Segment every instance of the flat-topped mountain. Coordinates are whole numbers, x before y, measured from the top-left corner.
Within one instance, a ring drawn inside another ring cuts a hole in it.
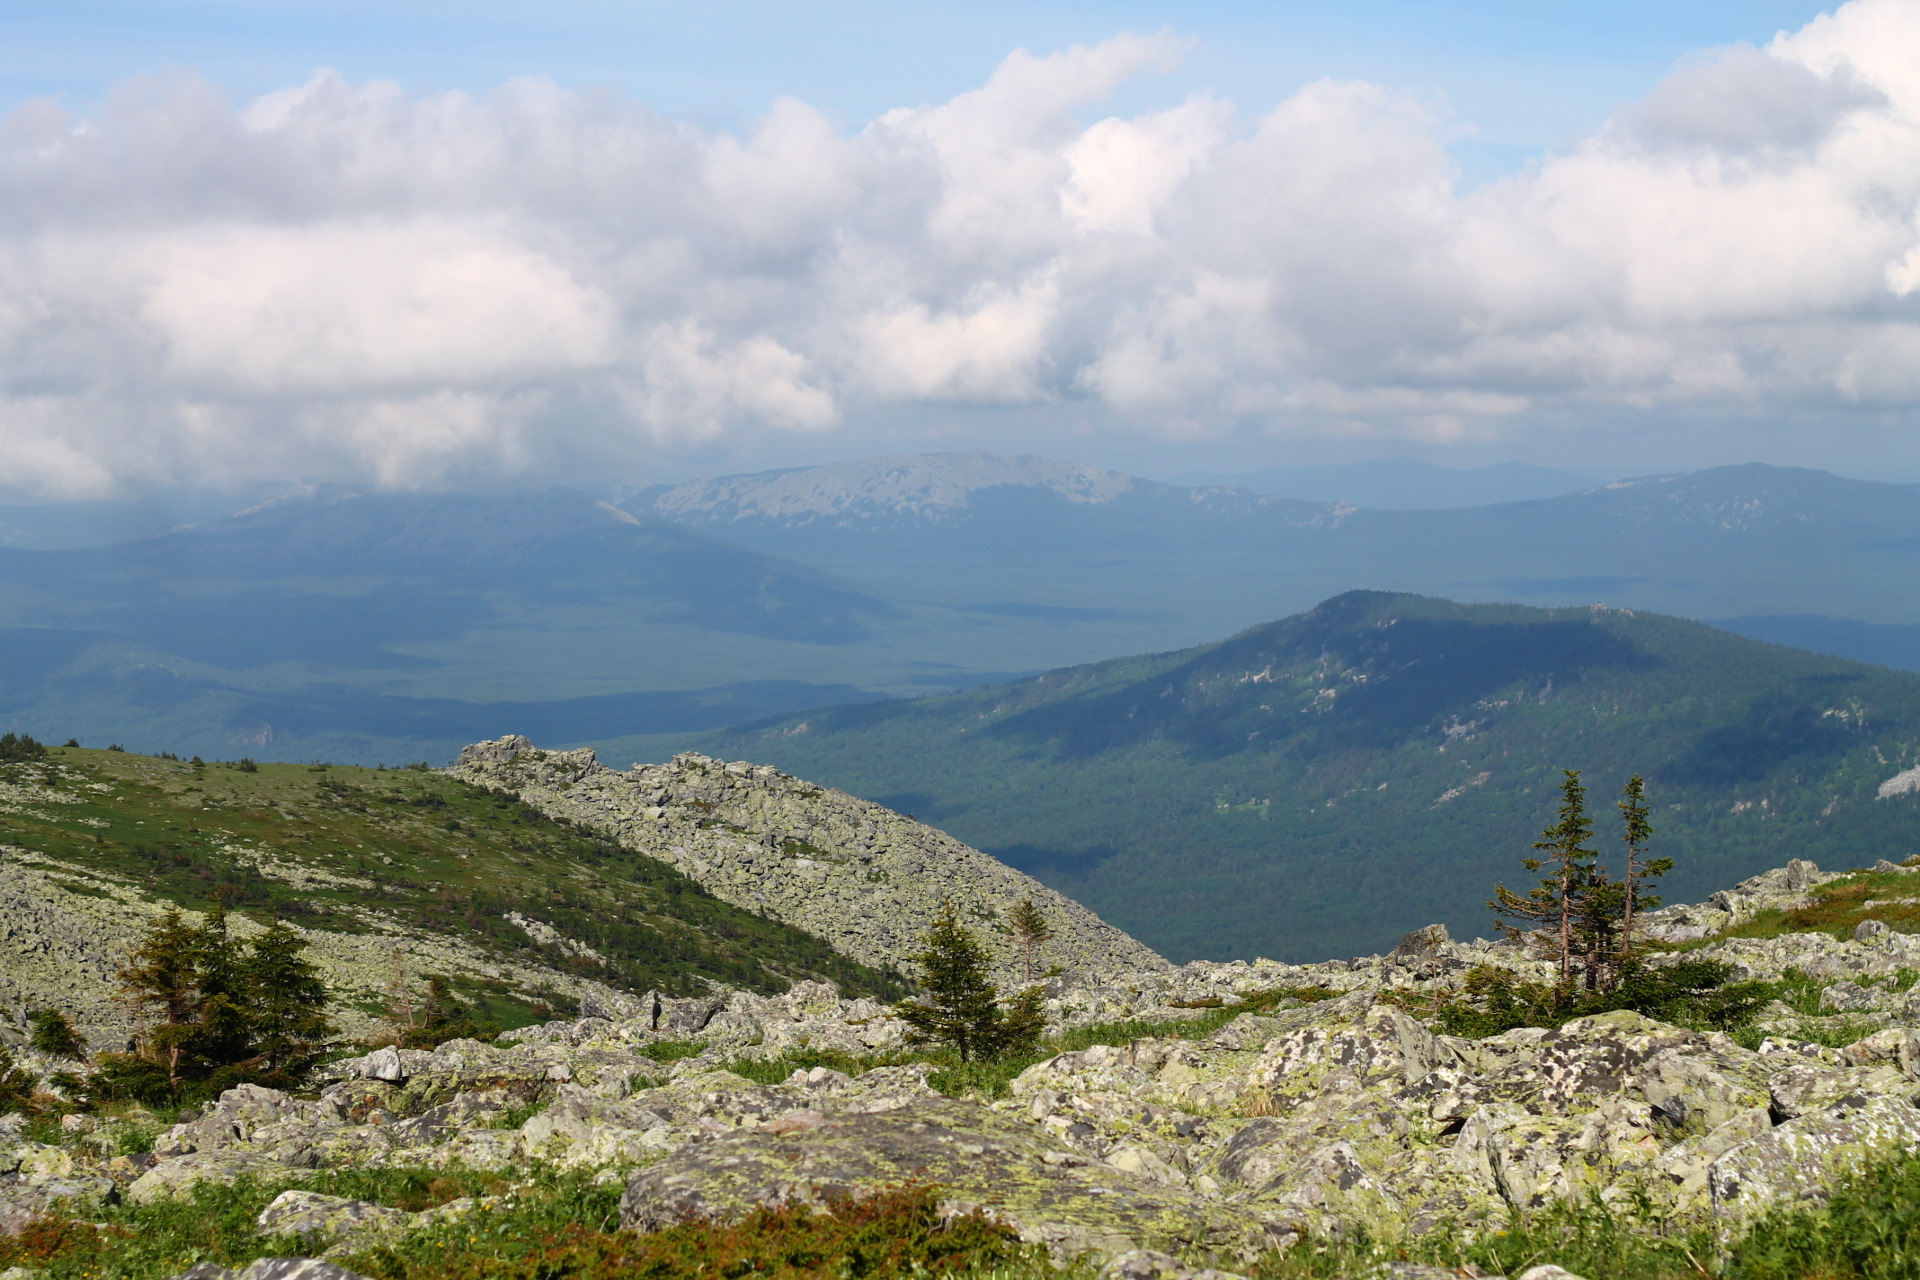
[[[976,451],[956,454],[885,456],[805,468],[710,478],[640,491],[628,505],[644,507],[665,518],[692,524],[720,524],[758,518],[792,527],[822,522],[848,527],[857,523],[905,517],[939,520],[952,518],[965,511],[974,495],[997,487],[1042,490],[1070,502],[1088,504],[1108,503],[1150,483],[1111,471],[1027,455],[1011,457]]]

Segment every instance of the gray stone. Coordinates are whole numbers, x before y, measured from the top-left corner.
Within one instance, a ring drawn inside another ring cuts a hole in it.
[[[1405,934],[1387,957],[1392,963],[1409,964],[1428,959],[1450,947],[1452,941],[1445,924],[1435,923]]]
[[[1823,1011],[1834,1013],[1857,1012],[1874,1008],[1878,1002],[1877,994],[1850,981],[1841,981],[1822,991],[1819,1005]],[[1870,921],[1866,924],[1877,923]]]
[[[1149,1250],[1132,1250],[1114,1257],[1099,1272],[1100,1280],[1245,1280],[1239,1274],[1208,1268],[1195,1268],[1170,1255]]]
[[[1250,1257],[1296,1236],[1298,1228],[1182,1189],[1154,1186],[1096,1159],[1049,1143],[1032,1125],[977,1103],[941,1098],[877,1114],[839,1116],[788,1131],[744,1127],[683,1148],[633,1176],[621,1201],[621,1226],[646,1231],[691,1217],[731,1222],[758,1208],[862,1196],[912,1180],[941,1186],[955,1209],[977,1208],[1014,1228],[1023,1240],[1045,1244],[1065,1257],[1090,1252],[1107,1259],[1141,1248],[1222,1250]]]
[[[1836,1178],[1858,1170],[1878,1156],[1920,1144],[1920,1111],[1904,1100],[1853,1095],[1828,1108],[1797,1118],[1728,1151],[1713,1162],[1708,1177],[1713,1209],[1723,1220],[1738,1224],[1782,1201],[1823,1198]]]
[[[272,1258],[256,1260],[240,1272],[238,1280],[367,1280],[364,1276],[329,1261],[310,1258]]]
[[[363,1059],[360,1070],[363,1077],[397,1083],[404,1082],[408,1077],[398,1050],[392,1046],[373,1052]]]
[[[202,1261],[176,1276],[173,1280],[237,1280],[239,1273],[233,1270],[209,1261]]]
[[[1853,936],[1855,941],[1864,942],[1880,937],[1890,932],[1890,927],[1880,920],[1874,919],[1862,920],[1856,927]]]
[[[368,1202],[291,1189],[277,1196],[257,1217],[257,1226],[267,1234],[314,1236],[327,1245],[345,1240],[397,1234],[410,1222],[411,1214]]]
[[[1164,958],[1068,898],[946,834],[868,801],[790,777],[774,769],[683,752],[668,763],[618,772],[599,765],[591,749],[544,752],[517,735],[468,747],[450,772],[463,780],[511,792],[535,809],[604,834],[626,847],[673,865],[725,901],[805,929],[856,959],[888,968],[907,965],[944,899],[985,922],[1000,921],[1025,898],[1046,913],[1055,932],[1045,947],[1048,962],[1106,972],[1170,970]],[[1023,958],[1003,926],[979,930],[1003,985],[1023,980]]]

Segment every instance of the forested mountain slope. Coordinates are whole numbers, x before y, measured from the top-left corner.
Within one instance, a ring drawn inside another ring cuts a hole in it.
[[[1197,649],[1097,663],[956,695],[817,711],[708,736],[705,750],[764,761],[915,814],[1049,883],[1175,960],[1267,955],[1302,961],[1383,948],[1407,930],[1438,919],[1467,937],[1490,929],[1483,903],[1494,880],[1525,883],[1519,860],[1549,818],[1561,767],[1584,770],[1611,847],[1610,800],[1632,772],[1646,774],[1656,805],[1657,849],[1679,860],[1669,893],[1692,898],[1796,856],[1846,867],[1920,851],[1920,677],[1758,642],[1678,618],[1597,608],[1547,610],[1352,591],[1309,611]]]

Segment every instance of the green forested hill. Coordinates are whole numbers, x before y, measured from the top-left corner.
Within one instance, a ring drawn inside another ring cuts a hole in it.
[[[1657,850],[1680,861],[1667,886],[1670,901],[1701,896],[1796,856],[1844,867],[1920,853],[1920,787],[1880,795],[1883,784],[1920,763],[1920,676],[1761,643],[1683,619],[1617,610],[1468,605],[1409,595],[1353,591],[1305,613],[1193,650],[1107,661],[956,695],[828,710],[758,723],[704,739],[703,750],[756,759],[916,814],[1057,887],[1174,959],[1268,955],[1302,961],[1384,948],[1404,931],[1438,919],[1468,936],[1489,931],[1483,904],[1493,880],[1526,881],[1519,860],[1549,818],[1561,767],[1582,769],[1612,845],[1612,799],[1631,772],[1645,773],[1657,806]]]

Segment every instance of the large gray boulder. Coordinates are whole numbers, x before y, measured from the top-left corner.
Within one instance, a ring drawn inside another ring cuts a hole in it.
[[[979,1208],[1020,1235],[1069,1257],[1090,1253],[1107,1259],[1140,1248],[1249,1257],[1293,1239],[1298,1223],[1142,1180],[1108,1163],[1048,1141],[1030,1125],[986,1105],[954,1099],[932,1099],[885,1112],[836,1116],[802,1111],[686,1146],[630,1179],[621,1203],[621,1226],[646,1231],[691,1217],[732,1222],[759,1208],[859,1198],[908,1183],[935,1184],[953,1209]]]

